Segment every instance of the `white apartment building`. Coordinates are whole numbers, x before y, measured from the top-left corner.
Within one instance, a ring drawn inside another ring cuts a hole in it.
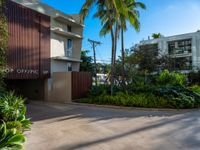
[[[189,33],[185,34],[163,37],[156,39],[143,40],[137,45],[140,46],[146,46],[153,47],[157,49],[159,54],[163,55],[167,55],[170,57],[175,59],[176,60],[185,59],[189,61],[187,63],[188,69],[183,69],[186,70],[191,70],[188,68],[192,68],[195,69],[200,68],[200,32],[192,32],[194,33]]]

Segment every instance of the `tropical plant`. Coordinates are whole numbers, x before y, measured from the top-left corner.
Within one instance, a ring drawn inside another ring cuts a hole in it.
[[[81,9],[80,13],[82,17],[82,21],[88,14],[88,13],[92,6],[97,6],[97,10],[94,15],[94,17],[96,17],[100,19],[103,26],[100,32],[100,35],[105,35],[109,33],[111,34],[112,44],[112,48],[111,74],[110,78],[111,84],[111,96],[113,93],[114,82],[115,64],[116,56],[117,42],[119,31],[119,22],[120,16],[126,16],[126,19],[134,18],[130,15],[129,9],[129,5],[123,0],[110,0],[112,1],[106,0],[86,0]]]
[[[96,96],[94,97],[81,100],[82,103],[91,103],[105,105],[107,104],[112,105],[124,106],[133,107],[139,107],[156,108],[166,108],[166,107],[170,108],[172,106],[169,106],[167,100],[159,96],[155,96],[151,94],[147,93],[143,93],[133,94],[131,95],[126,93],[122,93],[120,92],[113,96],[103,94],[99,96]]]
[[[93,70],[92,57],[90,56],[88,56],[89,51],[85,50],[82,50],[81,53],[81,58],[82,62],[80,64],[80,71],[84,71],[93,72]]]
[[[162,34],[161,36],[161,33],[153,33],[152,36],[153,39],[156,39],[161,38]]]
[[[178,85],[185,86],[187,83],[187,79],[186,75],[176,72],[169,72],[168,70],[164,70],[159,76],[157,80],[158,82],[158,84],[165,85]]]
[[[18,130],[14,128],[10,129],[7,129],[6,125],[4,122],[0,124],[0,149],[3,150],[22,150],[23,148],[23,143],[25,142],[25,138],[23,134],[17,131]]]
[[[0,0],[0,89],[1,89],[5,86],[3,80],[3,79],[5,75],[4,70],[6,66],[6,53],[8,38],[8,32],[7,21],[6,17],[4,13],[5,5],[6,0]]]
[[[134,1],[132,0],[125,0],[126,5],[127,3],[128,9],[128,16],[123,15],[125,14],[120,14],[119,20],[120,24],[121,34],[121,43],[122,59],[122,85],[125,86],[125,57],[124,40],[124,31],[128,30],[127,29],[127,25],[126,23],[128,19],[128,21],[134,29],[138,32],[140,31],[140,30],[139,13],[138,8],[146,9],[146,7],[143,3]]]
[[[25,117],[26,113],[26,108],[24,104],[24,102],[25,100],[21,97],[16,96],[14,93],[15,92],[10,92],[4,95],[5,96],[0,97],[0,119],[4,120],[6,122],[14,121],[18,121],[21,122],[23,128],[25,129],[29,129],[31,123],[30,120]]]
[[[200,86],[196,84],[193,85],[189,87],[190,91],[191,89],[192,91],[197,93],[200,94]]]

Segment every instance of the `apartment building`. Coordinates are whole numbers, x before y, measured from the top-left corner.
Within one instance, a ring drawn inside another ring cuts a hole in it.
[[[8,46],[8,58],[7,81],[12,88],[19,89],[28,97],[35,99],[48,99],[52,95],[52,91],[54,86],[54,77],[53,79],[55,73],[68,72],[74,71],[78,72],[81,60],[80,59],[80,55],[82,44],[82,37],[84,25],[80,23],[80,18],[79,14],[69,15],[64,13],[38,1],[39,0],[8,0],[5,11],[8,18],[9,41]]]
[[[155,53],[162,55],[167,55],[175,61],[175,67],[180,70],[185,71],[189,71],[193,69],[197,69],[200,68],[200,32],[192,32],[194,33],[190,33],[178,35],[173,36],[163,37],[156,39],[142,40],[138,45],[139,47],[144,49],[147,50],[149,49],[158,51]],[[184,61],[184,65],[183,63]]]

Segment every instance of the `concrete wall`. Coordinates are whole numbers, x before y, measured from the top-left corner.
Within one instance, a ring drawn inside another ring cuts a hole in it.
[[[72,85],[71,77],[71,73],[69,72],[55,72],[57,73],[53,73],[52,78],[52,87],[50,88],[47,86],[49,85],[48,81],[46,81],[45,86],[45,101],[54,102],[64,103],[71,102],[72,98],[71,83]]]

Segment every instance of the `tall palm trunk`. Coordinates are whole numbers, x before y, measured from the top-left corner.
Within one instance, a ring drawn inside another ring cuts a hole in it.
[[[114,33],[112,29],[111,28],[111,32],[112,46],[112,54],[111,58],[112,56],[111,61],[111,74],[110,78],[111,86],[111,95],[113,95],[114,80],[114,71],[115,67],[114,69],[115,65],[115,46],[114,48],[115,42]]]
[[[121,32],[121,47],[122,51],[121,49],[122,53],[122,87],[124,91],[125,85],[125,64],[124,59],[125,55],[124,44],[124,30],[122,27]]]
[[[107,9],[107,14],[110,24],[111,35],[112,43],[112,54],[111,58],[112,56],[111,61],[111,75],[110,79],[111,85],[111,95],[113,95],[114,91],[113,92],[114,85],[114,81],[115,69],[116,53],[117,46],[116,45],[117,41],[118,29],[118,21],[117,19],[116,26],[115,35],[114,33],[112,25],[112,19],[110,15],[109,14],[110,7],[109,6],[109,0],[106,0],[105,2]],[[118,18],[117,16],[116,18]]]
[[[119,24],[118,20],[118,16],[116,16],[116,21],[115,34],[113,33],[110,34],[114,35],[113,39],[111,40],[114,40],[113,45],[112,49],[113,47],[112,57],[112,64],[111,79],[111,95],[115,94],[114,93],[113,89],[114,85],[115,77],[115,70],[116,56],[117,45],[118,33],[118,22]]]

